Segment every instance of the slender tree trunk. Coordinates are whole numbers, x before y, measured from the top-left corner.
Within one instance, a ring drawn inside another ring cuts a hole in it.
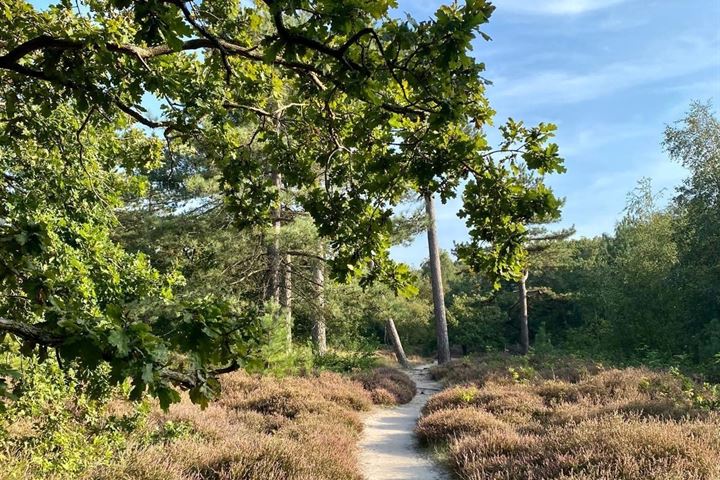
[[[526,269],[522,275],[519,286],[520,319],[520,336],[521,354],[526,355],[529,351],[529,340],[528,317],[527,291],[526,282],[529,273]]]
[[[428,223],[427,230],[429,253],[429,260],[431,275],[436,333],[439,364],[445,363],[450,360],[450,354],[446,315],[445,309],[443,285],[438,242],[437,238],[435,214],[433,199],[432,195],[428,194],[424,196]]]
[[[325,287],[324,262],[318,261],[315,265],[313,276],[316,292],[317,310],[313,318],[312,329],[311,335],[314,348],[318,355],[324,355],[327,349],[326,336],[326,325],[324,316],[325,302],[324,285]]]
[[[395,326],[393,319],[389,318],[386,323],[387,330],[389,334],[394,351],[397,359],[400,364],[405,368],[409,368],[409,363],[402,346],[400,338]]]
[[[281,216],[282,210],[280,203],[278,206],[273,213],[274,217],[273,222],[272,240],[268,246],[269,271],[267,284],[266,299],[274,302],[280,304],[281,286],[280,288],[281,272],[280,243]],[[276,189],[280,192],[282,187],[282,181],[281,174],[273,170],[271,178]]]
[[[280,303],[284,310],[285,320],[287,331],[287,348],[289,352],[292,347],[293,330],[292,307],[292,271],[291,256],[286,254],[284,263],[282,289],[282,294],[280,299]]]

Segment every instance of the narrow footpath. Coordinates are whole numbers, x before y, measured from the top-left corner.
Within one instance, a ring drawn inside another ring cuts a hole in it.
[[[432,365],[425,365],[406,372],[417,384],[417,395],[410,403],[392,408],[378,409],[366,417],[363,437],[360,446],[360,461],[363,473],[367,480],[448,480],[452,478],[446,470],[435,463],[431,456],[419,449],[414,430],[422,408],[430,396],[440,390],[441,385],[430,378],[428,369]]]

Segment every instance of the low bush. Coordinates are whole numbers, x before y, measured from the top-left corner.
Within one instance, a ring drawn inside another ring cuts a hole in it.
[[[449,386],[458,384],[473,383],[481,386],[488,381],[493,381],[497,383],[522,381],[543,380],[559,380],[571,382],[577,382],[596,374],[604,369],[602,364],[575,356],[550,353],[520,356],[504,352],[482,354],[484,355],[454,360],[442,365],[436,366],[431,369],[431,377]]]
[[[376,393],[385,388],[388,393],[383,403],[405,402],[414,389],[412,382],[405,374],[389,369],[378,369],[363,376],[369,390],[359,381],[331,372],[319,372],[281,378],[236,372],[222,376],[222,396],[203,410],[191,403],[187,394],[165,412],[149,402],[134,404],[122,399],[121,392],[104,402],[88,401],[79,391],[76,383],[53,367],[38,365],[36,375],[28,375],[27,394],[10,404],[0,423],[0,477],[15,480],[45,479],[54,480],[278,480],[361,480],[356,456],[357,444],[362,427],[359,412],[371,409]]]
[[[662,372],[641,368],[612,369],[592,368],[565,370],[562,376],[546,374],[552,370],[513,359],[504,368],[496,355],[493,362],[475,366],[468,360],[460,362],[460,375],[447,371],[446,365],[439,372],[447,379],[463,378],[472,383],[453,386],[431,397],[423,410],[423,416],[418,424],[417,435],[421,441],[448,446],[448,458],[455,471],[465,480],[525,479],[602,480],[619,479],[712,480],[720,478],[720,397],[717,386],[695,382],[676,371]],[[519,366],[524,375],[514,375]]]
[[[528,388],[522,388],[502,384],[488,383],[482,388],[470,385],[455,387],[445,390],[431,397],[423,409],[424,414],[459,407],[474,407],[491,413],[505,420],[518,421],[529,416],[541,414],[545,408],[541,397]]]
[[[375,367],[379,364],[380,360],[374,350],[366,349],[356,351],[346,351],[330,350],[321,355],[314,356],[314,367],[319,370],[326,370],[339,373],[352,373],[371,369]]]
[[[469,434],[477,434],[492,429],[500,429],[507,428],[506,424],[491,414],[476,408],[452,408],[454,409],[441,410],[422,417],[419,421],[415,431],[421,442],[428,443],[447,441]]]
[[[720,464],[717,460],[720,449],[720,420],[716,417],[697,422],[653,421],[626,418],[619,416],[606,416],[570,426],[552,428],[539,435],[523,434],[507,429],[488,430],[469,436],[465,436],[452,443],[450,449],[450,461],[462,478],[470,480],[501,480],[518,478],[537,479],[590,480],[612,480],[616,479],[635,480],[658,479],[709,480],[720,478]]]
[[[473,385],[462,385],[446,389],[432,396],[425,405],[421,411],[425,414],[432,413],[444,409],[473,406],[477,405],[477,398],[480,393],[480,387]]]
[[[398,370],[391,368],[381,367],[373,370],[355,375],[353,378],[360,382],[366,390],[370,392],[374,403],[385,405],[404,404],[409,402],[417,394],[416,385],[409,376]]]

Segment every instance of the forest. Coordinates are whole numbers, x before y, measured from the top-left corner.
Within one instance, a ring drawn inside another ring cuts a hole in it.
[[[265,0],[254,2],[223,0],[64,0],[45,8],[24,0],[0,0],[0,449],[0,479],[188,480],[484,479],[720,479],[720,123],[712,100],[697,98],[657,134],[656,145],[685,175],[676,188],[658,188],[652,176],[638,177],[611,232],[581,236],[562,216],[568,201],[550,187],[567,169],[555,124],[496,118],[481,50],[496,7],[486,0],[468,0],[440,6],[428,20],[398,15],[393,0]],[[442,249],[437,210],[457,201],[467,236]],[[427,247],[416,267],[396,261],[389,250],[427,239]],[[395,439],[381,430],[396,424]]]

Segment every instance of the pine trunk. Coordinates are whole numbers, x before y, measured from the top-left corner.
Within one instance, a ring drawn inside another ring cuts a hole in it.
[[[448,362],[450,358],[449,340],[448,336],[441,268],[438,242],[437,238],[435,212],[432,194],[425,195],[425,203],[428,223],[427,230],[429,253],[429,260],[431,275],[431,283],[432,287],[437,344],[438,356],[438,363],[441,364]]]
[[[529,340],[528,317],[527,290],[526,285],[526,281],[528,277],[528,271],[524,271],[519,284],[519,288],[520,320],[520,337],[521,353],[525,356],[529,351]]]

